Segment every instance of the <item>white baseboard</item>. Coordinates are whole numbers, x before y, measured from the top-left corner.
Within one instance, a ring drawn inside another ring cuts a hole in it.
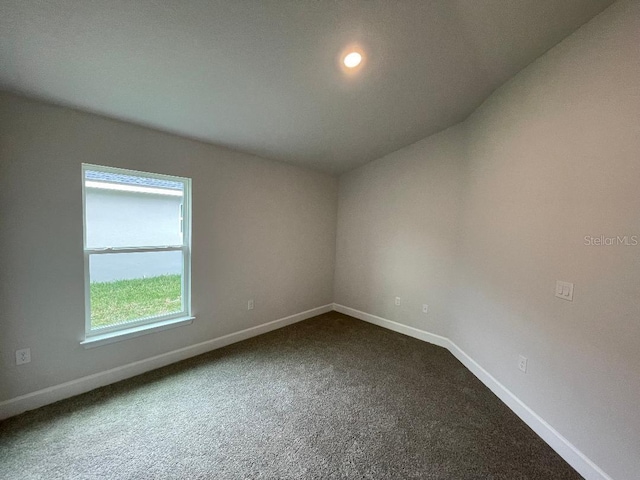
[[[612,480],[612,478],[608,475],[541,417],[517,397],[494,377],[448,338],[428,332],[348,307],[338,304],[334,304],[334,310],[367,322],[446,348],[468,369],[481,381],[570,465],[587,480]]]
[[[338,304],[334,304],[334,310],[339,312],[376,325],[416,338],[433,344],[447,348],[450,342],[448,338],[431,333],[393,321]]]
[[[147,372],[155,369],[235,343],[333,310],[333,305],[329,304],[266,323],[193,345],[91,375],[33,392],[0,402],[0,420],[67,398]]]

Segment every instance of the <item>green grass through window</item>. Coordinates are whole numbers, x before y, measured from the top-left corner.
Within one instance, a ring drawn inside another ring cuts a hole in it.
[[[163,275],[150,278],[91,283],[90,287],[91,303],[91,321],[92,329],[153,316],[164,315],[181,311],[181,275]]]

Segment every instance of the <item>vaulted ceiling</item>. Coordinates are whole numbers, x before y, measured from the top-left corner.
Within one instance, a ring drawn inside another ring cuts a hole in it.
[[[299,0],[295,1],[123,0],[0,0],[0,88],[275,159],[338,174],[398,149],[463,120],[501,84],[613,2],[609,0]],[[360,48],[366,57],[356,71],[346,71],[340,60],[349,47]]]

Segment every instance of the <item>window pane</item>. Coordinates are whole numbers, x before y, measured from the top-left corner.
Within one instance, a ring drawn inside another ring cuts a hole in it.
[[[147,318],[167,315],[183,311],[184,298],[182,292],[183,251],[166,252],[122,253],[90,255],[90,286],[91,328],[94,329]]]
[[[135,247],[183,244],[182,225],[182,207],[184,199],[184,186],[181,182],[155,179],[146,177],[111,173],[99,171],[85,170],[86,248],[122,247],[127,246]]]

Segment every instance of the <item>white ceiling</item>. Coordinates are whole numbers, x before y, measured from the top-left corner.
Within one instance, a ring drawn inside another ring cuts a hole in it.
[[[344,172],[448,127],[466,118],[495,88],[614,1],[610,0],[428,0],[404,1],[376,0],[219,1],[151,0],[0,0],[0,88],[5,89],[276,159],[332,173]],[[356,74],[347,74],[339,67],[340,54],[353,43],[366,53],[366,62]]]

